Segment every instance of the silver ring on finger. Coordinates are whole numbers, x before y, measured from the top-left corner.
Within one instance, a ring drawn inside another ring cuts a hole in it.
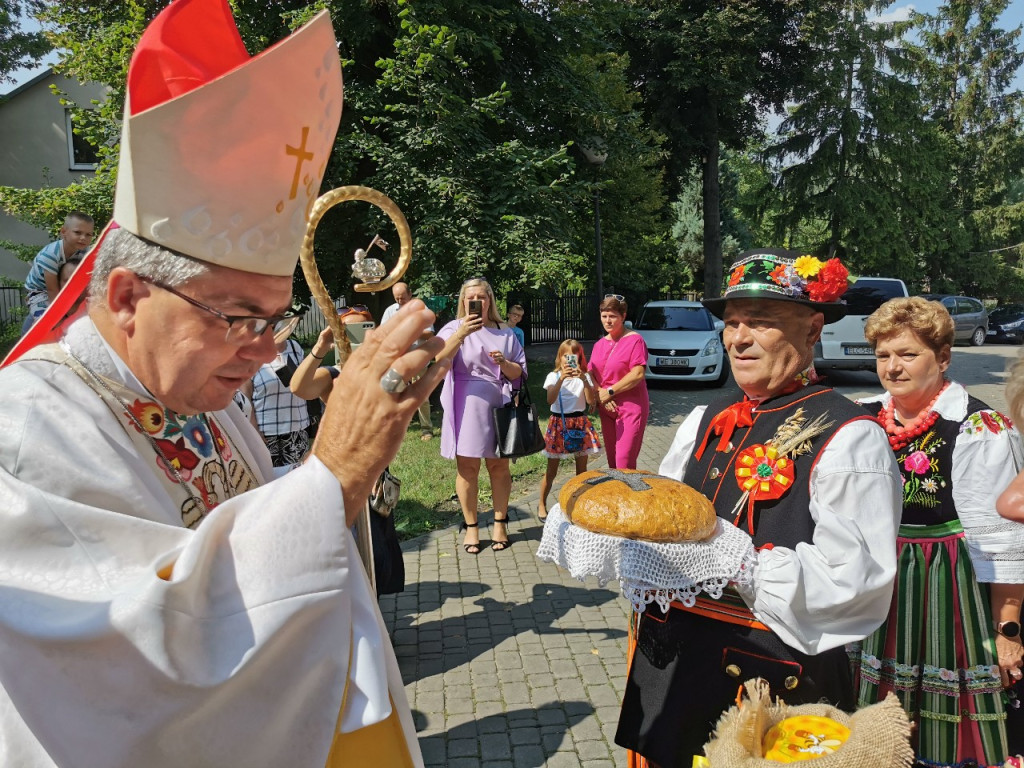
[[[383,391],[389,394],[401,394],[404,390],[408,388],[409,384],[394,368],[390,368],[380,379],[380,385]]]

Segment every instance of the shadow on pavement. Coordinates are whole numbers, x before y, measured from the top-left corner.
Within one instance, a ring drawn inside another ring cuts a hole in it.
[[[528,707],[491,715],[456,726],[443,733],[419,738],[426,766],[446,766],[462,759],[467,765],[477,761],[505,761],[519,768],[539,768],[547,764],[548,760],[561,746],[568,731],[596,711],[590,703],[583,701],[567,701],[556,704],[546,704],[538,708]],[[418,728],[425,722],[426,716],[414,710],[413,716]]]
[[[626,630],[611,627],[565,628],[555,626],[557,621],[578,606],[597,607],[616,600],[619,594],[610,590],[545,583],[534,584],[529,598],[517,596],[509,599],[496,599],[485,594],[492,588],[478,582],[422,582],[407,588],[405,594],[412,599],[396,601],[391,635],[402,676],[407,684],[453,670],[493,651],[506,641],[522,635],[586,635],[600,638],[597,642],[617,640],[626,636]],[[452,599],[464,601],[466,611],[436,619],[420,620],[429,612],[451,613],[443,604]],[[480,610],[471,610],[468,598],[480,595],[472,603]],[[539,636],[535,641],[543,643]]]

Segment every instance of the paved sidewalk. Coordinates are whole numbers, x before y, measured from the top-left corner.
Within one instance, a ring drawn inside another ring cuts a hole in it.
[[[536,492],[511,502],[510,549],[496,554],[488,547],[492,512],[481,510],[481,540],[485,547],[477,557],[462,551],[458,529],[450,528],[405,543],[406,591],[380,599],[381,609],[392,636],[427,766],[514,768],[581,766],[604,768],[625,765],[625,751],[613,744],[625,676],[628,604],[613,583],[599,589],[594,579],[582,584],[554,565],[537,560],[535,554],[541,531]],[[651,389],[652,409],[639,463],[640,468],[656,470],[679,424],[695,403],[707,400],[708,391]],[[557,489],[570,475],[570,462],[565,462],[549,504],[557,501]],[[603,459],[591,463],[592,467],[607,466]]]

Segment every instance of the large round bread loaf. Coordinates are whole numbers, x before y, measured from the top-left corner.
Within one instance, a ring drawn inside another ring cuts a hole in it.
[[[704,540],[714,532],[717,520],[714,508],[710,501],[697,491],[679,481],[645,471],[600,469],[588,471],[572,478],[560,489],[559,500],[562,512],[574,524],[593,532],[660,543],[673,543]]]

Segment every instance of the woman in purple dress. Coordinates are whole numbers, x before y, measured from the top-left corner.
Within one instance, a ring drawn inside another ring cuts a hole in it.
[[[452,366],[445,378],[441,398],[443,413],[441,440],[441,457],[457,460],[456,489],[463,515],[466,532],[463,545],[468,554],[478,554],[480,550],[477,501],[481,458],[485,461],[491,484],[494,524],[491,549],[501,551],[508,547],[507,512],[511,486],[510,459],[497,457],[497,440],[492,415],[493,409],[510,401],[513,386],[525,385],[526,362],[524,350],[512,331],[500,318],[491,286],[484,279],[472,279],[464,283],[460,292],[456,319],[444,326],[436,335],[448,342],[436,359],[453,358]]]
[[[609,295],[600,303],[601,322],[607,334],[595,343],[590,358],[589,369],[598,390],[602,434],[609,467],[635,469],[649,413],[649,399],[645,378],[645,371],[648,354],[645,342],[639,334],[625,327],[627,304],[622,296]]]

